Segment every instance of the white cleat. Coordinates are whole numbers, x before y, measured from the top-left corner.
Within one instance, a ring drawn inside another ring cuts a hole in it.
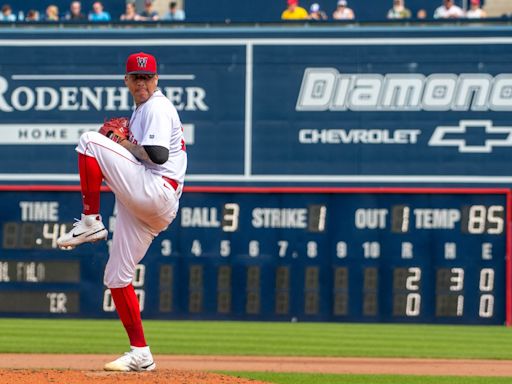
[[[118,371],[122,372],[137,371],[150,371],[156,369],[156,364],[155,364],[151,353],[149,347],[129,347],[131,348],[130,352],[126,352],[124,355],[113,361],[104,365],[104,370],[109,371]]]
[[[70,250],[75,248],[76,246],[86,242],[93,242],[107,238],[108,232],[103,224],[101,220],[101,216],[97,214],[87,215],[82,214],[81,219],[76,221],[73,225],[73,228],[67,233],[57,239],[57,245],[64,250]]]

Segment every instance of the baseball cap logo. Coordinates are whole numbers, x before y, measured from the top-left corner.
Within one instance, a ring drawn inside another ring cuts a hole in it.
[[[138,67],[142,68],[146,68],[147,62],[148,57],[143,57],[137,56],[137,61]]]
[[[126,65],[126,74],[157,74],[157,65],[156,60],[154,56],[143,52],[139,52],[130,55],[127,60]]]

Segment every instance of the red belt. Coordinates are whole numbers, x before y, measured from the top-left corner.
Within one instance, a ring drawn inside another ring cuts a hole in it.
[[[161,177],[175,189],[173,190],[177,190],[178,188],[178,182],[165,176],[163,176]]]

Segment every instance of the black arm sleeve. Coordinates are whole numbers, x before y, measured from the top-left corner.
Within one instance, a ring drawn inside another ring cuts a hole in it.
[[[143,146],[149,157],[153,163],[158,164],[164,164],[168,159],[169,155],[169,151],[167,148],[160,146]]]

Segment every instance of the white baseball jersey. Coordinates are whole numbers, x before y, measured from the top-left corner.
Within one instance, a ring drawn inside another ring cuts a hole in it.
[[[144,103],[138,107],[133,113],[130,121],[131,141],[139,145],[150,145],[161,146],[169,149],[169,158],[167,162],[161,165],[152,163],[146,164],[147,168],[151,169],[154,173],[168,177],[183,185],[187,162],[187,156],[185,150],[185,145],[181,121],[173,104],[164,96],[160,90],[156,90],[152,96]]]

